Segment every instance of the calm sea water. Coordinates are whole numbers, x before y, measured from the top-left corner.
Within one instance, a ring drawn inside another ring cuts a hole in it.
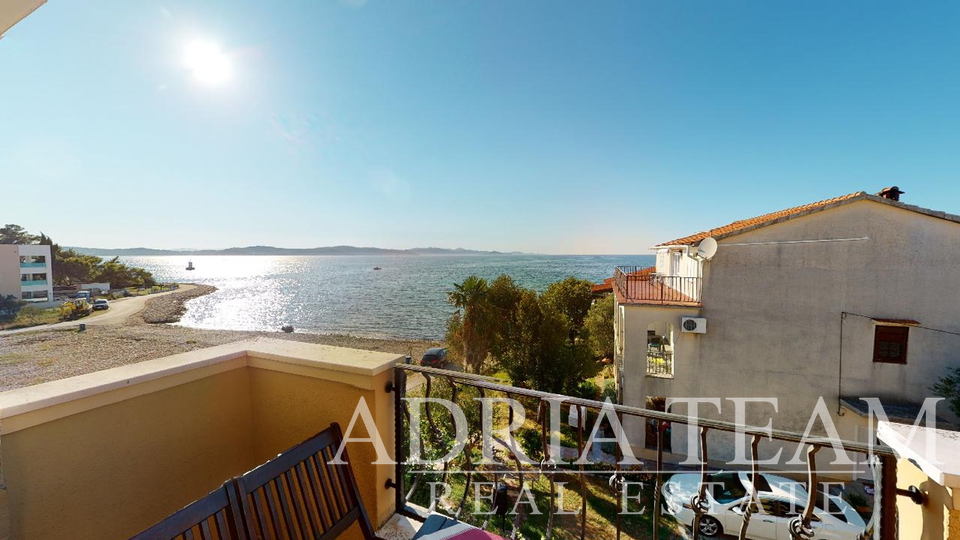
[[[454,310],[445,299],[453,284],[473,274],[490,279],[502,274],[510,274],[520,285],[542,291],[549,283],[571,276],[598,282],[611,276],[616,265],[652,265],[654,256],[523,256],[198,256],[120,257],[123,262],[148,269],[160,282],[191,282],[215,285],[217,292],[187,302],[188,309],[180,324],[196,328],[275,331],[285,324],[291,324],[299,331],[348,334],[371,337],[423,339],[442,338],[446,320]],[[189,259],[194,262],[195,271],[185,271]]]

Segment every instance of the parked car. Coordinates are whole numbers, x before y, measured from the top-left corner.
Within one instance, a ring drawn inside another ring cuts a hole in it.
[[[100,298],[102,299],[96,299],[93,304],[93,310],[105,310],[109,309],[109,300]]]
[[[433,367],[442,367],[446,365],[447,361],[447,348],[431,348],[426,351],[420,362],[420,366]]]
[[[760,474],[757,483],[758,499],[763,511],[752,514],[747,537],[754,540],[774,540],[790,538],[789,521],[803,513],[807,500],[807,492],[803,484],[785,477],[771,474]],[[699,535],[707,537],[721,537],[725,534],[738,534],[743,518],[743,510],[749,500],[752,485],[749,473],[720,471],[707,479],[711,483],[707,492],[709,509],[701,519],[699,526]],[[863,519],[852,506],[838,497],[827,497],[828,506],[824,506],[822,494],[813,513],[812,526],[817,540],[855,540],[864,532],[866,525]],[[663,486],[664,512],[672,515],[685,525],[692,527],[695,515],[691,505],[691,498],[699,491],[700,475],[695,473],[674,474]]]

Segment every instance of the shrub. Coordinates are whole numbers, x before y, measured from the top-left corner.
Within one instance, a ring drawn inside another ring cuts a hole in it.
[[[600,396],[600,389],[594,381],[589,379],[579,383],[574,391],[575,397],[579,397],[584,399],[597,400]]]
[[[609,398],[612,402],[616,403],[618,398],[616,384],[615,380],[608,380],[604,382],[603,388],[602,399],[605,400]]]
[[[522,429],[517,431],[516,438],[526,456],[533,460],[538,462],[543,459],[542,442],[542,437],[539,431],[532,429]]]
[[[960,416],[960,367],[949,368],[948,374],[940,378],[930,389],[936,396],[946,398],[948,404],[950,409],[955,415]]]

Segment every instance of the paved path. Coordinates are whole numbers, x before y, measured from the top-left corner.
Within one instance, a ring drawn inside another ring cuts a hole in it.
[[[143,310],[148,300],[161,296],[192,289],[195,285],[181,285],[177,290],[147,295],[130,297],[116,300],[110,302],[110,308],[104,312],[97,312],[93,315],[76,320],[4,331],[0,331],[0,336],[4,336],[24,332],[65,328],[75,328],[79,323],[84,323],[90,326],[99,325],[114,325],[123,323],[131,316],[136,314]]]

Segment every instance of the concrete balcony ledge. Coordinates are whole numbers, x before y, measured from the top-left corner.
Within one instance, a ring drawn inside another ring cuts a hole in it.
[[[891,422],[882,421],[877,424],[877,435],[880,440],[888,445],[902,458],[908,460],[925,473],[928,477],[942,486],[953,488],[960,488],[960,432],[951,430],[929,428]],[[934,448],[928,448],[928,435],[933,443]]]
[[[57,538],[86,539],[129,538],[173,512],[336,422],[346,429],[359,403],[364,400],[386,449],[394,452],[394,395],[385,390],[402,355],[271,339],[256,339],[204,349],[0,393],[0,538],[36,539]],[[348,446],[363,501],[375,526],[383,525],[394,514],[394,492],[385,486],[396,470],[390,465],[370,465],[378,459],[372,444],[351,442]],[[369,436],[365,427],[357,426],[354,436]]]
[[[404,357],[393,354],[265,338],[260,338],[203,349],[22,388],[0,393],[0,434],[28,427],[10,420],[16,417],[68,404],[73,404],[53,415],[48,414],[34,421],[46,421],[171,387],[233,369],[252,367],[327,379],[331,377],[365,390],[372,390],[372,377],[390,369]],[[126,390],[107,396],[111,392]]]

